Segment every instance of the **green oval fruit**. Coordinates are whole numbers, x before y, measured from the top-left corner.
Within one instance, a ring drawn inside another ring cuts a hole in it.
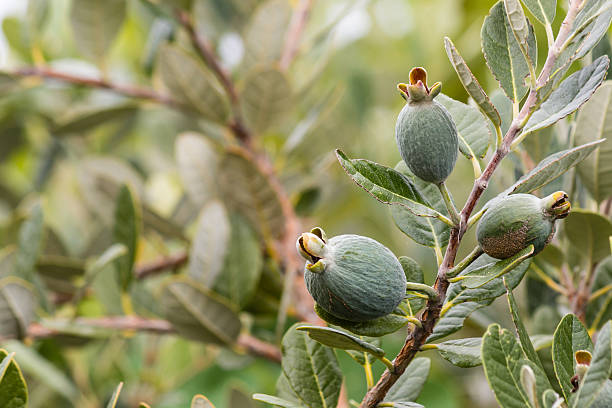
[[[401,157],[413,173],[423,180],[438,184],[444,181],[451,173],[456,163],[458,152],[458,139],[456,127],[449,112],[440,104],[434,100],[441,90],[441,86],[439,82],[433,85],[431,89],[427,87],[425,69],[416,67],[410,71],[410,85],[399,84],[398,88],[407,102],[399,114],[396,124],[396,140]]]
[[[555,231],[555,221],[560,218],[564,218],[569,214],[571,206],[566,193],[559,191],[541,199],[531,194],[514,194],[495,201],[487,210],[479,222],[477,229],[477,238],[481,247],[486,254],[499,259],[505,259],[514,255],[529,245],[534,244],[534,255],[540,252],[553,238]]]
[[[298,252],[307,260],[305,267],[305,278],[307,289],[320,307],[337,318],[354,322],[362,322],[378,318],[393,312],[405,296],[406,280],[401,264],[390,250],[373,239],[356,235],[340,235],[327,240],[321,228],[315,228],[309,233],[302,234],[297,241]]]

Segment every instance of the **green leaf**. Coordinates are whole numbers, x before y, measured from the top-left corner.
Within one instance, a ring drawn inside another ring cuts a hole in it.
[[[80,395],[80,391],[69,377],[61,370],[40,354],[33,348],[25,345],[21,342],[12,340],[4,344],[8,350],[15,353],[19,359],[19,363],[24,372],[31,378],[36,380],[39,384],[47,387],[75,404]],[[0,403],[0,406],[4,407],[4,405]]]
[[[598,148],[589,158],[578,165],[577,169],[581,180],[594,199],[599,203],[612,195],[612,81],[605,81],[601,87],[594,93],[590,100],[583,105],[578,114],[574,133],[575,143],[580,144],[596,141],[602,141]]]
[[[572,396],[571,403],[571,408],[588,408],[598,399],[598,395],[602,390],[612,371],[612,339],[611,330],[612,322],[608,321],[603,327],[598,334],[593,354],[592,361],[581,383],[577,392]]]
[[[247,395],[242,391],[238,388],[233,388],[230,390],[229,403],[228,408],[255,408],[254,402],[251,397]]]
[[[598,329],[606,322],[612,318],[612,290],[606,290],[608,291],[594,299],[589,300],[587,307],[586,320],[591,328]],[[590,293],[594,294],[598,291],[611,287],[612,283],[612,256],[609,256],[600,262],[595,270],[593,284]]]
[[[43,235],[44,224],[42,208],[40,203],[36,203],[31,209],[28,218],[24,221],[19,230],[15,263],[15,274],[20,277],[30,281],[34,278],[35,266],[42,249],[44,234]]]
[[[574,209],[564,221],[564,233],[570,243],[570,258],[575,257],[580,265],[586,268],[590,268],[610,254],[610,247],[609,238],[612,234],[612,222],[607,218],[597,213],[588,211],[581,209]]]
[[[518,310],[518,306],[511,290],[507,288],[507,294],[509,307],[513,322],[519,339],[520,345],[527,359],[533,362],[544,371],[544,368],[540,359],[521,319]]]
[[[214,291],[222,295],[240,308],[246,306],[252,299],[261,275],[263,260],[259,241],[257,235],[245,218],[237,213],[230,216],[231,233],[222,273],[217,276],[213,287]],[[218,253],[210,252],[209,257],[220,256]]]
[[[547,157],[528,173],[523,176],[503,193],[503,195],[521,193],[529,193],[541,188],[551,182],[571,168],[587,158],[599,145],[602,141],[595,141],[555,153]]]
[[[431,363],[430,358],[421,357],[417,357],[409,364],[404,373],[389,390],[384,400],[393,401],[413,401],[417,399],[426,381],[429,374]]]
[[[509,25],[514,35],[520,49],[530,65],[535,66],[534,61],[530,59],[528,42],[530,31],[530,25],[528,20],[525,15],[519,0],[504,0],[504,9],[506,13]]]
[[[363,366],[366,364],[366,359],[372,365],[377,358],[377,357],[369,353],[365,352],[360,352],[353,350],[345,350],[348,355],[359,364]],[[382,344],[382,340],[381,338],[362,336],[357,336],[360,340],[365,342],[378,348]]]
[[[325,321],[334,325],[339,326],[357,335],[372,337],[380,337],[397,331],[408,324],[409,320],[402,316],[394,314],[390,314],[379,318],[363,322],[353,322],[337,318],[333,316],[315,304],[314,310],[318,316]]]
[[[130,103],[84,112],[63,120],[51,129],[51,133],[55,136],[64,136],[74,134],[83,134],[99,126],[118,121],[133,119],[137,114],[139,110],[138,105]]]
[[[556,90],[554,90],[546,100],[541,104],[539,108],[530,118],[524,128],[522,134],[530,133],[534,131],[551,125],[580,108],[584,103],[588,101],[602,82],[607,71],[609,60],[607,56],[602,56],[589,65],[574,73],[565,79]]]
[[[466,319],[475,311],[486,306],[486,302],[465,302],[453,306],[444,311],[444,312],[434,329],[433,333],[428,337],[427,342],[430,343],[434,341],[445,337],[456,332],[462,328]]]
[[[0,279],[0,337],[5,338],[23,338],[27,335],[27,331],[30,324],[35,319],[37,302],[30,283],[13,276]]]
[[[556,8],[557,0],[522,0],[523,3],[535,18],[543,24],[546,25],[550,25],[553,21],[555,17],[556,12]]]
[[[243,37],[245,40],[245,52],[244,63],[248,68],[256,64],[268,64],[279,60],[285,43],[285,35],[291,16],[291,8],[288,2],[281,0],[268,0],[260,5],[253,15],[247,26]]]
[[[171,280],[163,286],[160,300],[165,316],[173,325],[179,334],[189,339],[222,345],[233,344],[240,333],[241,323],[235,310],[227,301],[193,282],[179,277]]]
[[[177,136],[175,144],[175,156],[178,169],[183,185],[190,199],[196,206],[201,207],[212,197],[216,194],[216,180],[219,161],[218,154],[211,142],[203,136],[193,132],[184,132]]]
[[[347,174],[352,178],[354,182],[378,200],[386,204],[395,204],[403,206],[418,216],[427,217],[437,217],[437,211],[433,210],[408,178],[399,172],[390,168],[384,166],[364,159],[349,159],[339,148],[336,152],[337,158]]]
[[[453,364],[459,367],[466,368],[478,366],[482,364],[481,355],[482,338],[478,337],[479,338],[467,338],[452,340],[450,340],[437,344],[436,347],[441,357]]]
[[[424,283],[424,274],[422,269],[418,263],[410,257],[402,256],[398,258],[406,276],[407,282]],[[425,306],[426,300],[421,297],[416,296],[407,294],[407,298],[410,306],[411,315],[416,315],[418,311],[422,309]]]
[[[371,354],[377,357],[382,357],[386,353],[382,349],[364,341],[361,339],[334,328],[304,325],[296,327],[296,330],[307,332],[309,337],[318,342],[326,346],[346,350],[352,350]]]
[[[505,329],[501,329],[498,324],[491,324],[483,337],[482,352],[482,358],[485,374],[499,404],[503,408],[520,408],[531,407],[527,395],[520,384],[520,373],[523,366],[527,365],[534,371],[536,379],[536,394],[538,398],[546,389],[548,381],[544,372],[536,365],[525,358],[522,350],[513,334]]]
[[[552,349],[553,360],[555,373],[560,385],[566,400],[570,400],[572,387],[571,380],[575,372],[574,352],[581,350],[593,351],[593,345],[587,331],[579,320],[573,314],[567,314],[561,321],[557,327],[554,334]]]
[[[115,222],[113,232],[113,237],[114,241],[125,246],[127,253],[116,261],[116,270],[121,288],[125,291],[129,288],[134,276],[133,272],[138,246],[138,241],[141,228],[141,211],[135,197],[127,185],[123,185],[120,190],[117,198],[115,210]]]
[[[443,105],[450,113],[457,128],[459,140],[459,150],[469,159],[473,157],[480,158],[484,157],[489,147],[491,135],[487,122],[478,110],[474,107],[455,100],[443,94],[436,96],[436,101]]]
[[[529,89],[525,84],[525,79],[529,74],[529,68],[527,60],[523,54],[511,28],[504,6],[503,1],[498,1],[491,9],[489,14],[485,19],[481,32],[482,46],[486,61],[491,71],[500,84],[508,98],[515,102],[520,101]],[[527,44],[529,58],[536,66],[537,50],[533,27],[529,24]]]
[[[200,213],[197,223],[195,235],[192,241],[189,258],[188,274],[191,278],[208,288],[212,288],[217,279],[222,272],[229,246],[232,232],[232,227],[226,210],[220,201],[215,200],[210,202],[204,207]]]
[[[391,205],[390,210],[394,221],[399,229],[416,242],[422,245],[441,250],[448,244],[450,233],[450,226],[442,221],[428,217],[423,217],[415,215],[412,211],[401,205]],[[432,183],[426,182],[418,178],[411,172],[402,160],[396,165],[395,170],[409,179],[416,191],[422,195],[423,199],[430,203],[435,210],[442,213],[446,212],[446,207],[440,192],[439,188]]]
[[[560,62],[567,66],[571,62],[585,56],[599,41],[608,30],[612,16],[612,6],[605,0],[591,0],[586,2],[576,17],[568,39],[564,45],[566,47],[563,53],[560,57]]]
[[[87,57],[99,62],[113,42],[119,31],[125,18],[126,10],[126,0],[108,0],[104,1],[90,0],[75,0],[71,2],[70,21],[73,31],[75,44],[81,53]]]
[[[493,280],[501,277],[515,268],[532,255],[534,250],[533,244],[520,251],[512,257],[489,264],[477,269],[473,269],[459,277],[463,287],[470,289],[479,288]]]
[[[121,244],[115,244],[110,247],[101,255],[97,258],[89,265],[87,267],[85,272],[84,281],[75,294],[72,301],[75,306],[83,299],[87,289],[98,277],[101,274],[108,270],[108,267],[117,261],[119,257],[121,257],[127,254],[127,248]]]
[[[592,403],[591,408],[607,408],[612,406],[612,380],[607,380],[604,384],[603,388],[597,396],[597,400]]]
[[[223,123],[227,117],[229,110],[227,103],[221,89],[216,80],[202,65],[200,61],[177,46],[171,45],[165,45],[159,50],[158,65],[162,81],[168,89],[172,97],[209,120]]]
[[[8,354],[4,349],[0,349],[0,406],[10,408],[19,408],[27,406],[28,396],[27,385],[19,367],[14,358],[15,353]]]
[[[561,406],[561,407],[564,405],[555,405],[555,403],[559,403],[565,402],[563,398],[559,396],[559,394],[553,390],[549,389],[544,392],[542,397],[543,407],[546,408],[553,408]]]
[[[306,333],[295,330],[296,324],[287,331],[282,340],[282,371],[293,391],[306,406],[313,408],[324,408],[337,406],[342,380],[342,373],[333,350],[309,338]]]
[[[386,402],[384,403],[391,404],[393,405],[386,405],[396,408],[424,408],[424,406],[415,402],[395,402],[397,401],[391,402]]]
[[[227,152],[220,165],[221,171],[219,175],[219,185],[224,202],[230,210],[240,213],[246,217],[257,231],[265,240],[277,238],[281,238],[285,232],[285,220],[283,208],[278,195],[271,179],[262,170],[248,152],[241,150],[235,149]]]
[[[193,396],[190,407],[193,408],[215,408],[213,404],[204,396],[200,394]]]
[[[291,108],[292,100],[292,89],[288,79],[284,73],[278,69],[273,67],[256,67],[245,74],[244,88],[240,94],[241,105],[245,118],[251,129],[258,133],[263,133],[279,121],[287,110]]]
[[[470,70],[462,56],[459,53],[452,42],[448,37],[445,37],[444,41],[447,55],[457,74],[460,81],[469,95],[476,103],[480,109],[491,121],[496,126],[501,126],[501,119],[497,110],[475,77]]]
[[[304,406],[298,403],[290,401],[274,396],[263,394],[254,394],[253,399],[272,405],[281,407],[286,408],[304,408]]]
[[[106,408],[115,408],[117,405],[119,400],[119,396],[123,387],[123,382],[120,382],[116,388],[106,406]]]

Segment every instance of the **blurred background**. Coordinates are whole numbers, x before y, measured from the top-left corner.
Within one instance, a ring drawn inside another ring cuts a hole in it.
[[[216,143],[228,139],[228,130],[206,117],[185,114],[153,101],[139,101],[114,92],[25,74],[24,67],[46,67],[81,78],[102,78],[110,83],[164,91],[173,87],[160,71],[160,50],[167,41],[190,48],[188,35],[175,21],[168,8],[179,7],[189,13],[196,31],[205,38],[242,95],[251,85],[252,55],[258,44],[270,52],[274,38],[284,38],[283,26],[275,27],[272,16],[261,16],[263,0],[221,0],[163,1],[127,0],[118,24],[115,14],[97,10],[100,0],[74,0],[91,18],[89,28],[78,24],[71,0],[0,1],[0,70],[24,74],[0,77],[0,244],[10,253],[22,222],[36,202],[43,207],[46,240],[42,255],[87,260],[100,254],[110,244],[114,201],[104,194],[103,179],[128,182],[144,209],[144,229],[138,239],[135,264],[145,264],[184,249],[196,232],[197,205],[184,201],[189,192],[176,153],[177,136],[192,131]],[[494,0],[372,0],[368,1],[314,0],[296,55],[284,73],[292,97],[282,101],[284,110],[255,134],[253,145],[268,158],[299,217],[302,230],[321,225],[329,236],[352,233],[370,236],[390,247],[396,255],[409,255],[423,266],[427,283],[433,283],[436,267],[435,252],[410,240],[395,227],[388,209],[353,184],[335,160],[333,149],[340,148],[351,157],[365,158],[393,167],[400,159],[394,140],[395,119],[404,102],[395,88],[398,82],[406,82],[409,70],[416,65],[427,68],[430,84],[441,80],[444,93],[466,103],[467,97],[446,57],[443,44],[444,35],[452,39],[486,90],[498,88],[481,55],[480,27]],[[158,408],[186,407],[195,393],[205,394],[217,407],[230,406],[230,394],[273,393],[280,366],[242,353],[168,335],[125,333],[84,341],[69,337],[29,340],[35,354],[22,362],[31,392],[31,407],[93,406],[102,406],[120,380],[125,382],[120,406],[133,407],[143,400]],[[428,351],[433,368],[418,402],[428,407],[492,407],[496,404],[480,367],[460,370]],[[78,315],[88,317],[114,315],[98,286],[76,305],[60,301],[62,294],[71,292],[49,274],[46,279],[55,307],[43,317]],[[472,164],[460,157],[448,184],[457,202],[463,203],[473,183]],[[365,388],[363,370],[344,353],[338,352],[350,399],[361,400]],[[474,314],[459,336],[480,336],[498,307],[506,317],[504,299]],[[274,339],[274,320],[247,311],[241,318],[261,337]],[[486,193],[490,198],[514,180],[511,160],[506,161]],[[387,355],[395,355],[403,343],[405,331],[383,338]],[[132,289],[153,291],[163,273]],[[276,11],[297,6],[298,1],[286,0],[272,5]],[[546,34],[536,25],[540,51],[545,49]],[[97,42],[86,33],[97,28],[105,35]],[[60,392],[68,380],[79,396]],[[460,254],[473,247],[474,237],[467,237]],[[270,32],[258,32],[257,15]],[[383,364],[375,363],[375,375],[382,373]],[[290,312],[287,325],[297,320]],[[558,17],[565,2],[560,0]]]

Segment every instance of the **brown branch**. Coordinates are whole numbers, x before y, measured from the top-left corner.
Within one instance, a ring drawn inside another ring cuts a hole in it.
[[[288,32],[283,50],[281,56],[280,63],[280,67],[284,72],[288,69],[297,54],[299,47],[302,34],[306,26],[314,0],[300,0],[293,14],[289,25]]]
[[[132,331],[147,332],[157,334],[175,334],[176,332],[171,323],[165,320],[159,319],[148,319],[136,316],[112,316],[114,317],[91,318],[78,318],[72,321],[67,319],[55,321],[62,323],[70,323],[76,326],[94,328],[99,328],[120,331]],[[274,362],[279,363],[281,359],[281,353],[277,346],[259,339],[249,334],[241,334],[236,341],[236,346],[247,351],[251,355],[264,358]],[[69,333],[38,323],[32,323],[28,328],[28,337],[34,339],[54,337],[69,334]]]
[[[148,263],[138,264],[134,269],[134,274],[137,279],[143,279],[167,270],[175,270],[185,264],[188,260],[188,254],[186,251],[176,254],[162,257]]]
[[[102,79],[98,79],[69,74],[61,72],[45,67],[25,67],[9,73],[16,76],[25,77],[33,76],[48,79],[52,79],[76,85],[109,90],[122,95],[133,98],[147,100],[172,107],[173,108],[183,110],[187,108],[179,102],[166,95],[158,93],[150,89],[118,84]]]
[[[428,301],[425,309],[420,316],[422,327],[415,327],[394,361],[394,372],[386,370],[380,378],[377,384],[367,392],[360,406],[362,408],[375,408],[384,398],[391,386],[398,380],[432,332],[439,317],[449,284],[446,274],[453,267],[460,243],[467,229],[468,220],[482,194],[487,187],[494,172],[509,151],[511,143],[520,132],[526,121],[535,110],[537,99],[537,90],[548,82],[550,74],[559,54],[561,45],[565,42],[569,34],[574,20],[583,1],[574,0],[563,22],[554,45],[549,51],[547,59],[537,80],[535,88],[531,89],[529,94],[521,110],[512,123],[504,137],[502,145],[497,149],[481,176],[476,180],[466,203],[461,212],[461,222],[459,228],[452,228],[449,243],[442,264],[440,265],[434,287],[438,294],[438,299]]]

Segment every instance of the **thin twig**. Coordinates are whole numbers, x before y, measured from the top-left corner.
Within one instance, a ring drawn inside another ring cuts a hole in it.
[[[443,261],[439,268],[434,288],[438,294],[438,299],[430,299],[419,317],[422,323],[422,328],[416,327],[406,340],[404,345],[394,361],[394,370],[386,370],[382,375],[376,385],[367,392],[360,406],[362,408],[374,408],[382,401],[393,384],[399,379],[432,332],[439,317],[449,284],[447,277],[447,272],[452,269],[460,243],[467,229],[469,218],[482,194],[487,187],[490,179],[503,158],[508,154],[510,145],[535,109],[538,95],[537,89],[546,84],[555,63],[558,57],[560,48],[567,38],[580,7],[579,1],[573,1],[570,6],[553,47],[549,51],[546,61],[536,83],[536,87],[531,90],[521,110],[511,125],[498,148],[480,177],[475,182],[468,199],[461,213],[461,222],[459,226],[451,229],[449,241]]]
[[[280,67],[284,72],[288,69],[298,52],[301,38],[310,14],[310,13],[314,0],[300,0],[293,14],[289,25],[288,32],[280,61]]]
[[[185,251],[169,256],[165,256],[150,262],[137,265],[134,270],[134,274],[137,279],[143,279],[167,270],[175,270],[185,264],[188,260],[188,253]]]

